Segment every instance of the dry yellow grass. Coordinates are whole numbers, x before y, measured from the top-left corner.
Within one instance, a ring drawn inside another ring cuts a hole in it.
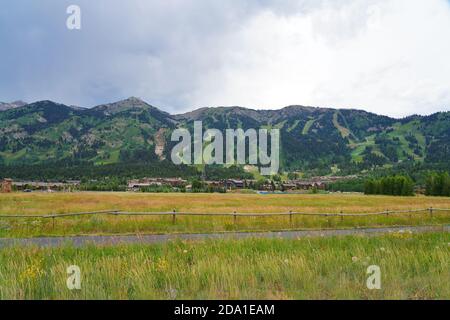
[[[28,194],[16,193],[0,195],[0,215],[60,214],[65,213],[108,210],[115,210],[139,212],[170,212],[174,209],[178,212],[211,213],[276,213],[293,211],[315,213],[359,213],[389,210],[399,210],[432,208],[450,208],[450,198],[369,196],[349,194],[307,195],[267,195],[245,194],[154,194],[132,193],[62,193],[50,194],[40,193]],[[434,214],[432,218],[426,213],[413,215],[365,217],[347,217],[343,220],[335,218],[295,216],[291,224],[289,217],[239,217],[236,224],[232,217],[179,217],[174,225],[170,217],[145,217],[87,216],[57,219],[55,225],[48,219],[0,219],[0,237],[22,237],[50,235],[105,234],[130,233],[210,232],[240,230],[276,230],[294,228],[330,228],[396,225],[441,224],[450,222],[450,213]]]
[[[218,213],[231,213],[235,211],[242,213],[264,213],[298,211],[315,213],[316,212],[365,212],[425,208],[450,208],[450,198],[430,197],[419,196],[412,197],[371,196],[351,194],[303,195],[268,195],[246,194],[155,194],[133,193],[62,193],[48,194],[44,193],[24,194],[20,193],[10,194],[0,194],[0,214],[39,214],[76,212],[106,210],[143,211],[147,212],[170,211],[174,209],[178,211]]]

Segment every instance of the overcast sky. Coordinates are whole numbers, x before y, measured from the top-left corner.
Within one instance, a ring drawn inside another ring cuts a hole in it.
[[[137,96],[166,111],[176,113],[209,106],[237,105],[259,109],[278,108],[293,104],[328,107],[357,108],[393,116],[430,113],[450,110],[450,4],[448,0],[230,0],[223,1],[203,0],[2,0],[0,10],[0,101],[24,100],[29,102],[47,99],[63,103],[88,107],[133,96]],[[82,12],[82,29],[77,32],[66,29],[66,8],[72,4],[80,5]]]

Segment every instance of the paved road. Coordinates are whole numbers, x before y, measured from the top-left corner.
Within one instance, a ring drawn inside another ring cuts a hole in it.
[[[223,233],[201,234],[178,234],[156,235],[142,235],[138,236],[132,235],[102,236],[86,236],[64,237],[49,237],[22,239],[0,239],[0,248],[11,246],[24,246],[31,245],[43,247],[56,247],[66,245],[70,245],[79,247],[91,244],[100,245],[135,244],[143,244],[162,243],[175,240],[196,240],[219,239],[239,239],[256,238],[293,239],[309,237],[324,237],[354,235],[363,235],[370,236],[395,232],[411,232],[415,233],[436,232],[450,232],[450,225],[444,226],[433,226],[399,227],[367,228],[332,230],[309,230],[293,231],[271,232],[252,232],[248,233],[238,232]]]

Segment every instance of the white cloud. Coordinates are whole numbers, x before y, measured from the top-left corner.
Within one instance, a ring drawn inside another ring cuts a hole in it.
[[[376,1],[342,1],[329,7],[330,0],[306,12],[295,12],[288,15],[279,15],[268,9],[259,13],[244,23],[238,32],[224,36],[219,66],[200,78],[197,89],[191,100],[192,105],[242,105],[260,108],[273,108],[291,104],[298,104],[337,107],[357,107],[379,113],[400,116],[413,113],[426,114],[450,107],[450,24],[450,13],[448,2],[437,0],[380,0]]]
[[[199,0],[130,0],[125,3],[121,0],[78,0],[82,13],[82,31],[70,32],[65,28],[66,8],[72,1],[24,0],[19,4],[12,0],[6,0],[9,11],[0,12],[0,39],[5,50],[0,50],[0,101],[50,99],[70,104],[89,106],[132,96],[138,96],[170,112],[180,112],[203,106],[236,105],[258,108],[280,108],[287,105],[296,104],[330,107],[353,107],[396,116],[415,113],[426,114],[450,108],[450,6],[448,0],[233,0],[221,1]]]

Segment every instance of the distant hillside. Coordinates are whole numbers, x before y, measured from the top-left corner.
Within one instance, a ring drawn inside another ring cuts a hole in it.
[[[284,169],[294,170],[321,169],[326,171],[350,168],[357,171],[379,166],[389,167],[404,163],[448,163],[450,158],[450,112],[437,113],[430,116],[413,116],[402,119],[396,119],[359,110],[334,109],[291,106],[278,110],[254,110],[238,107],[205,108],[179,115],[171,115],[156,108],[137,98],[129,99],[88,109],[67,106],[49,101],[44,101],[27,104],[22,103],[0,104],[0,165],[41,164],[55,162],[86,161],[97,165],[118,163],[159,162],[170,158],[171,143],[169,134],[178,126],[190,126],[193,120],[201,120],[206,127],[219,129],[236,128],[277,128],[281,129],[282,163]]]
[[[0,111],[3,111],[16,108],[21,107],[28,104],[22,101],[16,101],[14,102],[8,103],[0,102]]]
[[[205,126],[222,129],[239,127],[246,128],[277,128],[281,130],[282,157],[284,168],[299,169],[323,167],[356,165],[362,169],[374,166],[393,165],[406,162],[424,162],[435,163],[448,162],[450,158],[450,112],[440,113],[425,117],[421,116],[414,116],[399,120],[359,110],[353,110],[305,107],[301,106],[290,106],[280,110],[259,111],[236,107],[224,108],[205,108],[181,115],[175,116],[179,121],[187,123],[194,120],[202,120]]]

